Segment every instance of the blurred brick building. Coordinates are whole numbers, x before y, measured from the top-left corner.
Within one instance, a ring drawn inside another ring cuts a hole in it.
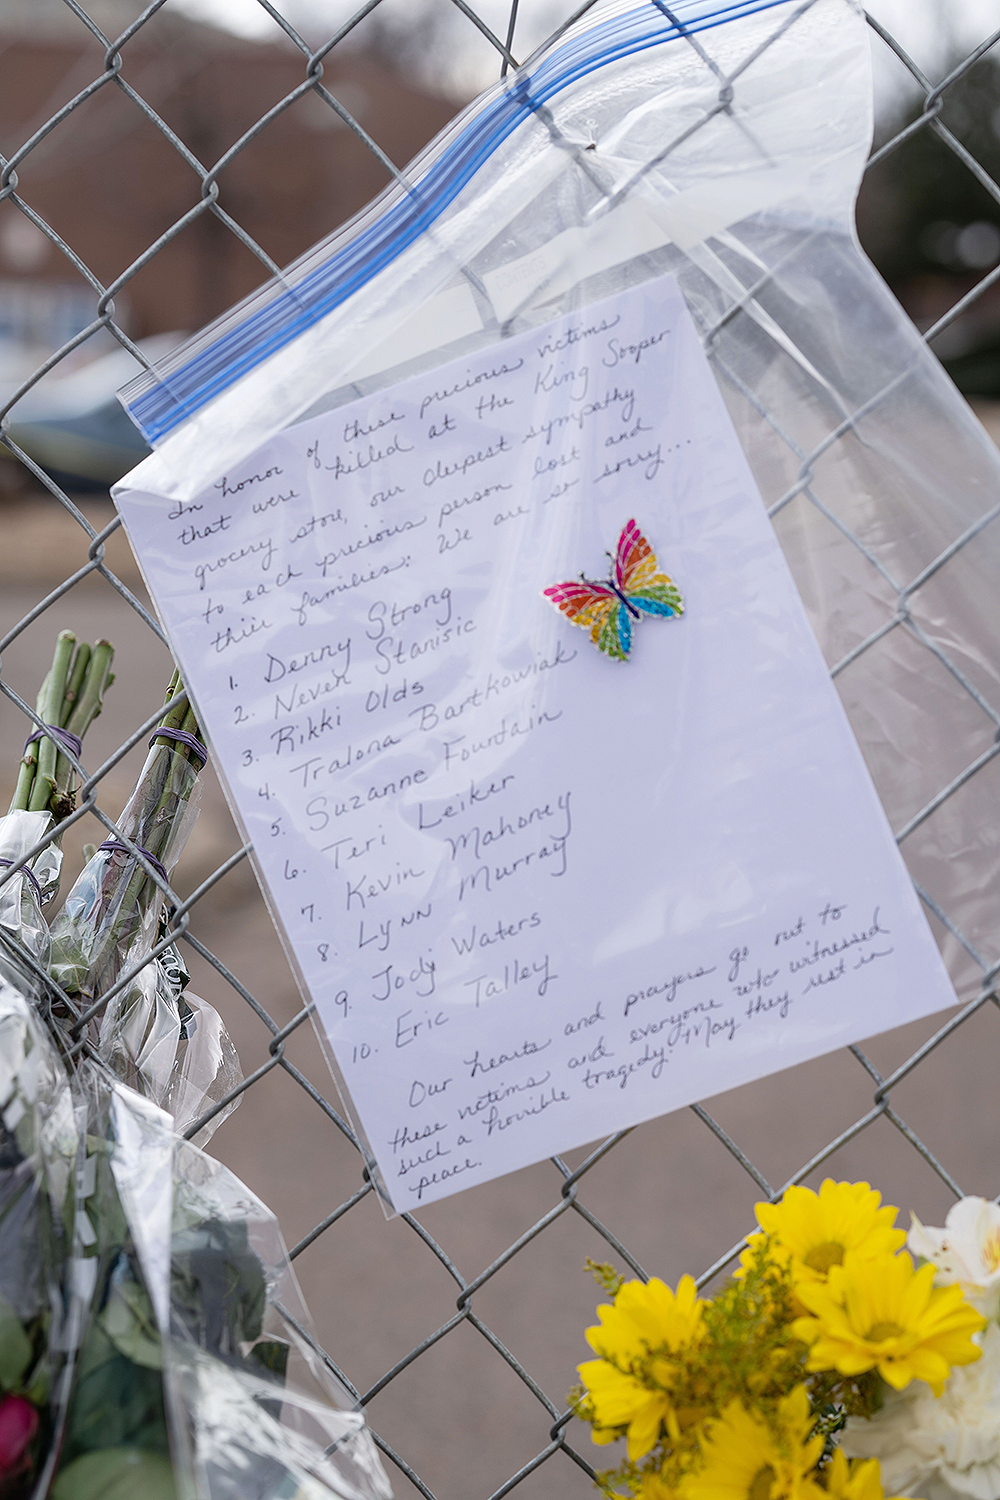
[[[198,175],[120,87],[110,82],[80,104],[17,167],[18,192],[66,241],[103,284],[108,285],[202,198]],[[219,203],[280,267],[364,206],[389,180],[387,171],[323,101],[312,92],[281,113],[218,174]],[[256,120],[304,80],[304,58],[291,44],[247,42],[169,10],[158,11],[121,50],[121,74],[205,167],[218,161]],[[4,0],[0,10],[0,151],[8,159],[48,117],[104,73],[104,47],[66,7],[51,0]],[[206,212],[189,224],[129,281],[116,304],[133,337],[199,327],[248,293],[269,274],[259,261],[215,215]],[[70,262],[10,203],[0,202],[0,320],[9,336],[35,345],[93,316],[94,297]],[[383,62],[337,47],[322,80],[398,165],[406,162],[447,122],[456,105],[412,87]],[[119,35],[139,11],[138,0],[91,0],[87,8],[109,36]],[[33,327],[48,318],[58,329]]]

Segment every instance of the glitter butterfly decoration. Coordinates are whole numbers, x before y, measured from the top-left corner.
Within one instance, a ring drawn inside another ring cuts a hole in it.
[[[683,614],[682,595],[668,576],[660,571],[656,555],[632,518],[622,530],[615,555],[607,553],[613,566],[606,582],[589,580],[581,573],[579,580],[557,583],[543,590],[543,594],[574,624],[589,630],[591,639],[598,649],[614,659],[627,660],[631,649],[633,624],[646,615],[670,618]]]

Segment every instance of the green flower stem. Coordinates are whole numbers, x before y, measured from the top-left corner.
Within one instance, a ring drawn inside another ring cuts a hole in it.
[[[65,727],[81,737],[89,726],[102,710],[102,695],[114,678],[110,671],[115,649],[108,640],[100,639],[95,644],[78,698],[67,719]]]
[[[103,704],[103,694],[114,678],[110,670],[115,650],[109,641],[99,640],[92,649],[83,643],[78,650],[64,704],[66,716],[62,726],[82,739],[93,720],[100,714]],[[57,759],[52,807],[53,813],[57,820],[67,816],[74,806],[75,794],[70,791],[73,769],[67,757],[60,754]],[[83,660],[83,670],[78,670],[81,656]]]
[[[9,811],[27,810],[37,764],[37,754],[38,742],[34,741],[25,750],[19,766],[18,778]]]
[[[188,705],[186,699],[168,708],[161,720],[160,727],[171,729],[180,729],[188,711]],[[173,699],[180,691],[181,686],[179,673],[175,672],[168,686],[165,702],[169,705]],[[176,742],[166,738],[161,742],[168,746],[180,748]]]
[[[91,658],[91,647],[86,642],[81,642],[78,647],[67,683],[63,704],[62,727],[67,727],[69,719],[76,701]]]
[[[39,696],[37,710],[43,723],[61,725],[63,705],[76,637],[71,631],[62,631],[58,637],[51,668]],[[44,736],[33,744],[33,748],[37,747],[37,759],[27,804],[28,811],[45,811],[55,789],[55,772],[59,749],[51,738]]]
[[[78,645],[72,632],[64,631],[58,636],[52,665],[40,689],[36,702],[36,711],[42,722],[67,729],[82,739],[89,725],[101,710],[103,693],[113,680],[110,668],[114,652],[109,642],[100,640],[93,649],[84,641]],[[50,811],[58,823],[73,810],[74,798],[71,788],[73,768],[67,756],[48,738],[32,741],[23,754],[10,810]]]
[[[35,740],[26,746],[20,763],[17,782],[9,810],[27,810],[37,767],[39,742]],[[47,697],[48,684],[51,674],[51,669],[43,681],[36,698],[36,712],[41,716]]]

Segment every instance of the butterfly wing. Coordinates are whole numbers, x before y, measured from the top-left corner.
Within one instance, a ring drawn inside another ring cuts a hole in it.
[[[632,640],[632,629],[631,620],[627,609],[615,600],[603,622],[596,643],[599,649],[615,659],[626,660],[630,652]]]
[[[592,641],[601,651],[615,659],[626,660],[631,647],[631,624],[628,613],[613,591],[605,585],[584,580],[557,583],[542,591],[548,599],[575,624],[588,630]]]
[[[683,613],[682,595],[667,574],[662,572],[653,550],[633,518],[627,522],[620,535],[614,569],[617,584],[632,606],[647,614],[669,617]]]

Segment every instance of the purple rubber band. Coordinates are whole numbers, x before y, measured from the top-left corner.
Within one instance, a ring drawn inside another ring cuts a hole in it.
[[[148,743],[151,747],[156,739],[166,737],[188,746],[200,759],[199,771],[207,762],[208,754],[206,747],[192,734],[185,731],[168,728],[160,728],[153,732]]]
[[[169,884],[167,872],[157,858],[148,851],[140,846],[136,846],[138,852],[144,857],[166,884]],[[110,839],[98,846],[99,850],[119,851],[131,855],[132,851],[126,845],[115,839]]]
[[[32,871],[26,866],[20,866],[17,873],[22,874],[27,877],[35,889],[40,902],[43,896],[42,889],[37,879]],[[0,859],[0,866],[5,867],[11,867],[14,862],[8,859]]]
[[[26,739],[24,748],[25,752],[30,744],[47,736],[55,740],[60,747],[79,759],[82,748],[82,739],[71,732],[54,725],[46,725],[44,729],[37,729]]]

